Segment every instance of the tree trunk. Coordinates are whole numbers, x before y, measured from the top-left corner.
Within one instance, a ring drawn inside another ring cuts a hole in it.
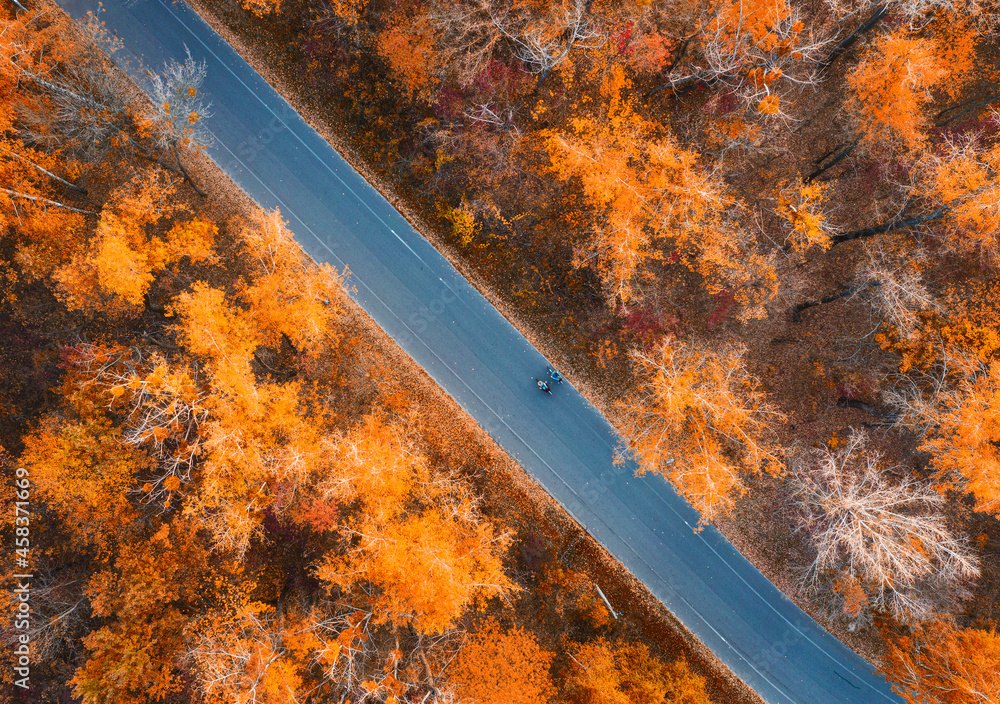
[[[10,150],[3,150],[7,153],[27,163],[42,173],[76,191],[84,195],[88,195],[86,189],[66,180],[42,167],[29,159]]]
[[[674,51],[668,66],[663,69],[661,73],[669,74],[676,66],[685,53],[692,40],[700,33],[696,32],[682,42]],[[665,83],[650,89],[643,94],[643,98],[647,98],[658,92],[659,92],[672,85],[672,83]]]
[[[831,237],[831,246],[857,239],[862,239],[904,228],[911,227],[933,221],[938,219],[946,213],[950,206],[945,205],[928,214],[909,218],[898,217],[882,224],[837,235]]]
[[[962,108],[962,110],[951,117],[936,125],[936,127],[942,127],[952,122],[977,108],[992,104],[1000,100],[1000,94],[995,94],[985,99],[977,101],[967,101],[958,105],[941,111],[937,116],[939,118],[948,112]]]
[[[152,343],[164,349],[172,351],[182,349],[178,346],[174,345],[163,342],[155,338],[148,332],[144,332],[143,337],[148,340]]]
[[[820,175],[837,164],[851,154],[856,147],[860,138],[860,135],[851,142],[827,163],[818,167],[815,171],[810,174],[804,179],[804,183],[808,184]],[[829,154],[823,156],[820,161],[826,158]]]
[[[254,351],[253,356],[256,361],[267,371],[279,376],[287,378],[291,378],[297,375],[298,371],[296,368],[288,371],[282,371],[272,367],[264,361],[257,351]]]
[[[830,54],[821,64],[821,71],[825,71],[829,66],[852,46],[859,38],[873,27],[888,14],[889,4],[885,3],[876,7],[871,16],[860,26],[856,30],[846,37],[832,50]]]
[[[848,297],[865,290],[881,285],[882,281],[870,281],[862,285],[850,286],[845,286],[837,293],[818,300],[809,301],[801,303],[794,307],[792,318],[793,322],[800,322],[802,312],[810,308],[830,303]]]
[[[674,95],[682,95],[694,89],[701,83],[710,84],[710,80],[700,73],[682,80],[678,84],[672,81],[656,86],[645,93],[643,97],[647,98],[659,92],[668,88],[673,90]]]
[[[864,402],[852,399],[842,397],[837,400],[837,406],[843,408],[851,408],[863,411],[888,422],[895,422],[898,418],[898,414],[886,412],[874,406]]]
[[[196,185],[188,172],[182,163],[180,158],[179,149],[175,140],[172,145],[172,149],[176,163],[182,174],[185,180],[195,191],[200,197],[206,197],[207,193],[203,191]]]
[[[44,203],[74,212],[84,214],[97,215],[97,212],[77,208],[55,201],[45,198],[29,195],[0,186],[0,191],[6,192],[10,195],[33,201]]]
[[[164,305],[153,304],[151,297],[148,292],[144,294],[143,299],[144,307],[151,312],[169,320],[175,318],[176,316],[167,314]]]

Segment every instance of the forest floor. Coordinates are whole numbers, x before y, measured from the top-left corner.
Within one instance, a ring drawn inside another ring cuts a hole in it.
[[[784,298],[774,303],[766,320],[742,323],[734,318],[732,300],[724,294],[706,295],[682,271],[672,275],[671,294],[622,316],[609,308],[583,274],[550,282],[542,263],[504,266],[482,248],[458,241],[437,203],[410,167],[401,167],[395,147],[413,137],[406,131],[428,116],[413,108],[388,116],[378,130],[362,123],[347,101],[334,101],[306,51],[301,19],[290,10],[275,18],[254,19],[234,0],[191,0],[191,4],[326,138],[418,228],[490,300],[614,422],[616,401],[632,386],[624,351],[665,333],[695,330],[708,339],[736,337],[746,346],[749,369],[761,379],[769,399],[787,418],[772,428],[781,447],[834,446],[854,428],[877,419],[855,409],[838,407],[838,399],[877,400],[875,374],[858,374],[851,362],[859,353],[878,361],[881,352],[871,337],[880,322],[857,302],[847,300],[810,310],[796,323],[789,314],[796,303],[836,291],[863,252],[861,243],[849,243],[807,261],[787,259],[777,265],[784,282]],[[871,662],[878,660],[882,642],[873,628],[853,632],[819,612],[798,587],[798,577],[810,551],[787,511],[787,491],[780,477],[748,477],[747,490],[731,513],[714,523],[784,593]],[[743,160],[731,185],[758,205],[763,181],[780,182],[811,171],[816,157],[842,145],[845,133],[834,97],[843,87],[834,74],[816,90],[809,88],[798,97],[816,109],[762,152]],[[718,675],[713,679],[720,702],[751,695],[685,634],[661,605],[634,596],[644,593],[588,539],[572,553],[616,604],[643,604],[638,610],[623,609],[652,643],[693,653],[690,657]],[[504,516],[503,507],[517,506],[522,552],[536,544],[540,533],[551,554],[560,554],[579,529],[508,459],[493,454],[497,480],[481,483],[491,512]],[[842,228],[864,227],[872,222],[872,201],[891,208],[895,194],[885,191],[874,164],[857,157],[839,166],[834,213]],[[969,618],[997,618],[1000,583],[996,561],[988,558],[1000,550],[998,522],[953,508],[955,525],[982,539],[984,572],[966,612]],[[499,453],[490,440],[420,371],[411,371],[434,408],[464,423],[462,432],[476,435],[480,446]],[[879,448],[897,463],[920,463],[912,440],[897,432],[877,430]],[[704,110],[709,97],[689,96],[692,111]],[[370,132],[395,135],[391,145],[371,140]],[[764,220],[760,229],[775,232],[774,223]],[[554,243],[550,256],[565,255]]]

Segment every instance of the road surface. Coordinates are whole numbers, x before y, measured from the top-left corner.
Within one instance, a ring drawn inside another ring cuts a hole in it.
[[[771,704],[812,704],[901,702],[871,665],[833,637],[783,595],[713,527],[695,534],[698,514],[659,477],[635,478],[631,466],[615,468],[612,457],[619,438],[601,414],[568,384],[555,387],[553,398],[539,392],[531,377],[544,375],[548,363],[393,207],[328,145],[250,66],[186,5],[152,0],[105,0],[101,17],[124,44],[117,57],[142,81],[139,65],[156,70],[169,60],[185,58],[185,48],[209,66],[203,92],[213,104],[208,126],[216,139],[208,154],[263,208],[279,208],[306,252],[316,260],[349,268],[357,302],[516,460],[740,678]],[[96,2],[57,0],[74,18],[96,8]]]

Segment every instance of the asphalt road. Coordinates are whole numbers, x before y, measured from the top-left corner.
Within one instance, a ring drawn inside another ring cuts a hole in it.
[[[901,702],[870,664],[834,638],[784,596],[713,528],[694,533],[699,516],[661,478],[634,478],[633,467],[615,468],[612,460],[618,437],[602,415],[567,383],[554,389],[553,398],[538,392],[531,377],[544,375],[548,363],[375,189],[353,170],[277,93],[186,5],[152,0],[105,0],[101,18],[124,42],[118,56],[141,81],[140,65],[157,70],[169,59],[183,59],[186,47],[209,67],[203,91],[213,103],[209,126],[216,140],[208,153],[263,208],[280,208],[301,245],[315,260],[348,267],[357,302],[615,557],[638,578],[741,679],[772,704]],[[56,0],[76,18],[96,8],[96,2]]]

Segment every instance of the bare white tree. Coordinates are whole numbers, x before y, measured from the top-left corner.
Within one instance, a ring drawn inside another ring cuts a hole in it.
[[[510,133],[512,139],[517,141],[521,136],[521,131],[515,121],[515,110],[511,107],[502,108],[491,102],[487,102],[475,106],[464,111],[464,116],[474,123],[479,123],[492,126],[497,130]]]
[[[101,45],[95,40],[82,43],[79,54],[49,71],[41,72],[12,61],[23,78],[37,87],[40,100],[22,103],[19,110],[22,126],[21,135],[27,144],[50,150],[62,149],[85,162],[101,162],[112,150],[127,158],[140,146],[131,138],[136,132],[134,106],[141,98],[139,91],[118,71],[114,70],[101,52]]]
[[[36,566],[33,571],[31,629],[26,633],[30,638],[32,655],[38,663],[53,660],[60,655],[75,655],[81,646],[80,639],[90,631],[90,609],[85,591],[88,575],[82,565],[76,564],[69,566]],[[9,618],[0,628],[0,642],[12,648],[18,644],[21,633],[13,628],[14,620]]]
[[[345,701],[368,702],[383,701],[390,687],[422,694],[425,704],[452,704],[455,700],[448,687],[438,682],[438,673],[433,672],[426,653],[433,653],[435,661],[455,650],[456,630],[434,635],[422,634],[411,628],[397,628],[371,610],[371,593],[356,594],[358,604],[324,600],[309,609],[299,603],[287,616],[281,611],[244,609],[236,616],[209,616],[193,629],[188,658],[193,662],[199,688],[207,699],[255,704],[272,701],[269,687],[291,667],[308,668]],[[290,650],[286,641],[306,633],[313,645],[308,655]],[[330,701],[339,701],[335,694]]]
[[[921,272],[927,260],[926,253],[921,249],[903,253],[897,250],[890,250],[882,242],[865,244],[865,258],[858,268],[855,277],[859,291],[858,295],[885,321],[893,326],[904,337],[912,333],[917,326],[919,313],[941,311],[942,306],[926,287]]]
[[[320,645],[314,653],[314,662],[323,668],[323,677],[342,693],[342,700],[378,701],[378,692],[371,692],[371,685],[379,687],[389,675],[412,692],[420,692],[423,696],[419,701],[429,704],[457,704],[457,699],[449,686],[440,680],[441,673],[433,671],[428,652],[436,663],[453,657],[459,645],[460,631],[451,630],[438,634],[425,634],[412,627],[400,628],[389,625],[370,608],[375,596],[368,588],[359,585],[351,603],[340,601],[322,602],[309,613],[309,625],[312,634]],[[388,664],[386,653],[394,652]]]
[[[438,30],[442,57],[447,68],[455,74],[460,85],[467,85],[489,65],[499,45],[509,46],[513,55],[523,63],[529,72],[538,76],[540,81],[565,60],[574,49],[597,48],[607,39],[588,11],[586,0],[563,0],[540,15],[530,12],[527,6],[515,6],[507,0],[457,0],[453,2],[437,2],[427,15]]]
[[[442,65],[453,74],[461,86],[468,86],[492,61],[497,46],[506,40],[506,36],[494,18],[500,14],[500,3],[493,0],[457,0],[453,2],[435,2],[427,15],[427,19],[435,28],[439,42]]]
[[[200,150],[212,143],[211,135],[205,127],[205,120],[211,117],[210,104],[205,100],[202,87],[207,71],[205,62],[195,62],[189,49],[185,47],[187,58],[182,62],[173,60],[165,64],[162,73],[151,75],[149,89],[151,101],[151,117],[159,128],[156,135],[159,148],[172,154],[177,166],[190,184],[194,185],[181,160],[181,150]]]
[[[865,257],[857,267],[850,282],[842,286],[840,291],[821,299],[802,302],[793,309],[796,318],[805,310],[844,299],[861,301],[869,307],[882,323],[890,325],[904,338],[915,332],[920,318],[920,314],[940,311],[944,308],[926,287],[921,272],[928,267],[922,266],[927,257],[922,249],[891,247],[884,241],[865,245]]]
[[[912,27],[917,27],[923,24],[936,13],[952,13],[959,12],[968,17],[973,17],[984,32],[989,31],[997,24],[997,6],[989,0],[982,1],[978,0],[826,0],[826,3],[841,20],[860,14],[875,14],[886,8],[891,13],[901,17]]]
[[[699,83],[723,85],[742,102],[744,108],[767,117],[788,120],[792,118],[784,111],[781,101],[782,96],[793,87],[815,85],[820,81],[820,65],[830,40],[821,35],[803,32],[805,24],[801,10],[796,7],[775,6],[778,16],[768,20],[766,40],[762,41],[760,35],[761,15],[740,4],[737,12],[707,5],[703,15],[697,22],[698,27],[686,44],[685,60],[676,60],[666,73],[665,82],[652,90],[670,89],[676,91],[686,90]]]
[[[26,144],[67,152],[84,162],[103,162],[111,156],[129,167],[136,155],[179,174],[201,194],[181,160],[182,150],[198,149],[211,144],[210,134],[203,124],[210,115],[210,107],[200,90],[207,71],[205,64],[194,61],[189,51],[185,62],[169,61],[160,74],[150,74],[148,98],[104,54],[113,52],[118,44],[106,32],[99,20],[93,14],[89,20],[79,25],[79,52],[70,60],[44,70],[31,68],[32,63],[15,60],[25,48],[13,47],[11,54],[0,59],[10,62],[23,79],[37,86],[38,100],[23,102],[18,110],[22,125],[21,135]],[[147,121],[153,123],[152,135],[139,125]],[[170,161],[164,161],[164,154],[170,154]]]
[[[792,478],[793,504],[797,510],[799,526],[806,534],[817,553],[803,576],[803,586],[814,593],[831,574],[839,575],[861,585],[866,594],[869,606],[907,621],[918,621],[954,607],[954,601],[966,594],[964,584],[979,575],[979,563],[964,539],[956,536],[948,527],[941,510],[945,500],[939,493],[903,473],[903,480],[892,479],[900,468],[883,468],[881,454],[866,450],[867,434],[855,431],[841,448],[833,451],[825,446],[802,455],[793,464]]]
[[[554,22],[543,24],[522,21],[519,27],[501,30],[515,45],[515,55],[535,74],[539,76],[539,82],[544,81],[549,73],[566,59],[573,49],[599,48],[607,38],[597,28],[587,9],[587,0],[563,0],[559,9],[554,12]]]

